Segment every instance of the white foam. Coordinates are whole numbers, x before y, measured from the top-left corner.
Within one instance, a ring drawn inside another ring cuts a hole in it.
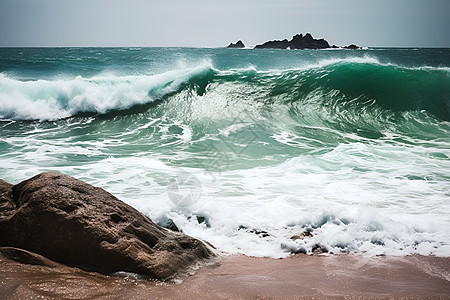
[[[222,253],[258,256],[285,257],[296,251],[311,252],[317,243],[333,252],[352,252],[370,255],[404,255],[413,254],[450,256],[450,244],[448,211],[450,211],[449,195],[450,183],[444,179],[450,166],[449,160],[440,160],[438,164],[425,153],[436,151],[444,152],[450,158],[450,150],[380,143],[376,144],[351,143],[338,145],[330,152],[318,156],[302,155],[271,166],[216,172],[208,172],[200,168],[178,167],[165,162],[171,157],[159,153],[158,157],[142,152],[130,157],[106,158],[82,165],[58,164],[58,158],[64,155],[101,156],[103,147],[112,141],[105,141],[81,147],[72,144],[68,147],[51,140],[44,143],[23,136],[5,140],[12,145],[27,147],[22,152],[11,157],[1,157],[1,169],[4,179],[17,178],[26,179],[46,169],[46,164],[53,170],[60,171],[102,187],[146,214],[156,221],[169,217],[187,234],[212,242]],[[168,191],[169,181],[181,174],[195,175],[201,183],[201,197],[191,205],[181,207],[171,200]],[[434,180],[411,180],[407,178],[411,172],[417,176],[436,175]],[[298,235],[307,229],[312,230],[313,236],[303,239],[291,240],[292,236]],[[196,215],[204,216],[208,222],[199,224]],[[268,232],[266,236],[257,231]],[[284,139],[291,138],[285,134]]]
[[[27,120],[53,120],[70,117],[82,112],[90,112],[103,114],[113,110],[123,110],[139,104],[146,104],[177,90],[184,83],[192,77],[206,72],[212,68],[211,63],[207,61],[197,67],[178,70],[152,76],[123,76],[105,75],[89,78],[77,77],[73,79],[22,81],[10,78],[0,73],[0,119]]]

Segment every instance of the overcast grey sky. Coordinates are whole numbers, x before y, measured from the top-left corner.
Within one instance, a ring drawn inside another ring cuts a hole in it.
[[[310,32],[315,38],[326,38],[331,44],[344,45],[354,43],[363,46],[418,47],[450,47],[450,0],[248,0],[229,0],[225,1],[203,0],[180,1],[176,0],[155,1],[151,0],[0,0],[0,46],[174,46],[219,47],[242,38],[247,47],[273,39],[291,38],[294,34]]]

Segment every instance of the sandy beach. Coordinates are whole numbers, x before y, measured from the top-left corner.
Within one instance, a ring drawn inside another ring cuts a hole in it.
[[[55,298],[77,299],[212,299],[293,299],[352,298],[356,299],[383,298],[446,299],[450,298],[450,259],[427,256],[389,257],[385,256],[366,258],[355,255],[331,255],[327,256],[317,255],[297,255],[284,259],[256,258],[241,256],[222,257],[220,264],[213,266],[204,266],[191,275],[175,283],[152,282],[147,280],[106,276],[60,265],[51,267],[22,264],[4,258],[0,259],[0,294],[3,299]]]

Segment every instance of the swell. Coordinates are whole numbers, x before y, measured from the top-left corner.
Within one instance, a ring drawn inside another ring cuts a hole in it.
[[[275,71],[258,71],[252,68],[243,70],[217,70],[210,64],[203,64],[196,68],[168,72],[152,76],[109,76],[86,78],[79,77],[69,80],[52,80],[20,81],[0,74],[0,119],[27,120],[54,120],[84,114],[134,113],[145,110],[171,96],[187,91],[193,96],[202,96],[207,93],[212,97],[219,89],[222,96],[224,91],[216,86],[226,85],[233,95],[269,105],[277,104],[300,107],[313,100],[318,109],[324,108],[333,109],[337,113],[344,108],[356,114],[361,111],[377,110],[396,112],[411,111],[424,111],[441,120],[450,121],[450,71],[446,68],[407,68],[394,65],[381,64],[375,59],[364,59],[346,59],[327,61],[302,69]]]

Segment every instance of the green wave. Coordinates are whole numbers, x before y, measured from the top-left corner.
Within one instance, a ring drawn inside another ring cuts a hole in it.
[[[247,90],[242,90],[241,86],[242,93],[248,94],[255,93],[256,100],[268,102],[280,101],[285,103],[294,102],[304,102],[314,96],[321,98],[322,105],[329,106],[348,103],[352,109],[363,109],[369,106],[375,106],[381,109],[395,112],[402,111],[419,111],[424,110],[442,120],[450,120],[450,71],[445,69],[431,68],[412,69],[397,66],[365,63],[339,62],[339,63],[299,70],[289,70],[278,73],[270,72],[257,72],[253,70],[238,71],[227,74],[208,73],[209,78],[201,77],[197,80],[203,94],[205,84],[217,81],[222,84],[229,83],[245,83]]]
[[[226,97],[236,101],[251,101],[268,106],[283,105],[301,110],[303,106],[314,105],[316,111],[325,110],[339,114],[344,112],[356,115],[362,112],[378,114],[382,112],[419,112],[423,111],[440,120],[450,121],[450,70],[446,68],[406,68],[394,65],[384,65],[371,60],[359,62],[348,60],[340,60],[333,62],[327,62],[302,69],[275,71],[260,71],[251,68],[243,70],[218,70],[210,65],[202,66],[192,70],[169,72],[153,76],[110,77],[89,79],[77,78],[73,80],[37,81],[24,82],[0,76],[2,83],[0,97],[6,104],[0,111],[0,118],[27,119],[58,119],[80,114],[108,114],[118,112],[132,113],[144,111],[172,97],[179,97],[182,93],[186,103],[192,102],[192,97]],[[19,94],[21,103],[9,101]],[[29,108],[24,111],[24,101]]]

